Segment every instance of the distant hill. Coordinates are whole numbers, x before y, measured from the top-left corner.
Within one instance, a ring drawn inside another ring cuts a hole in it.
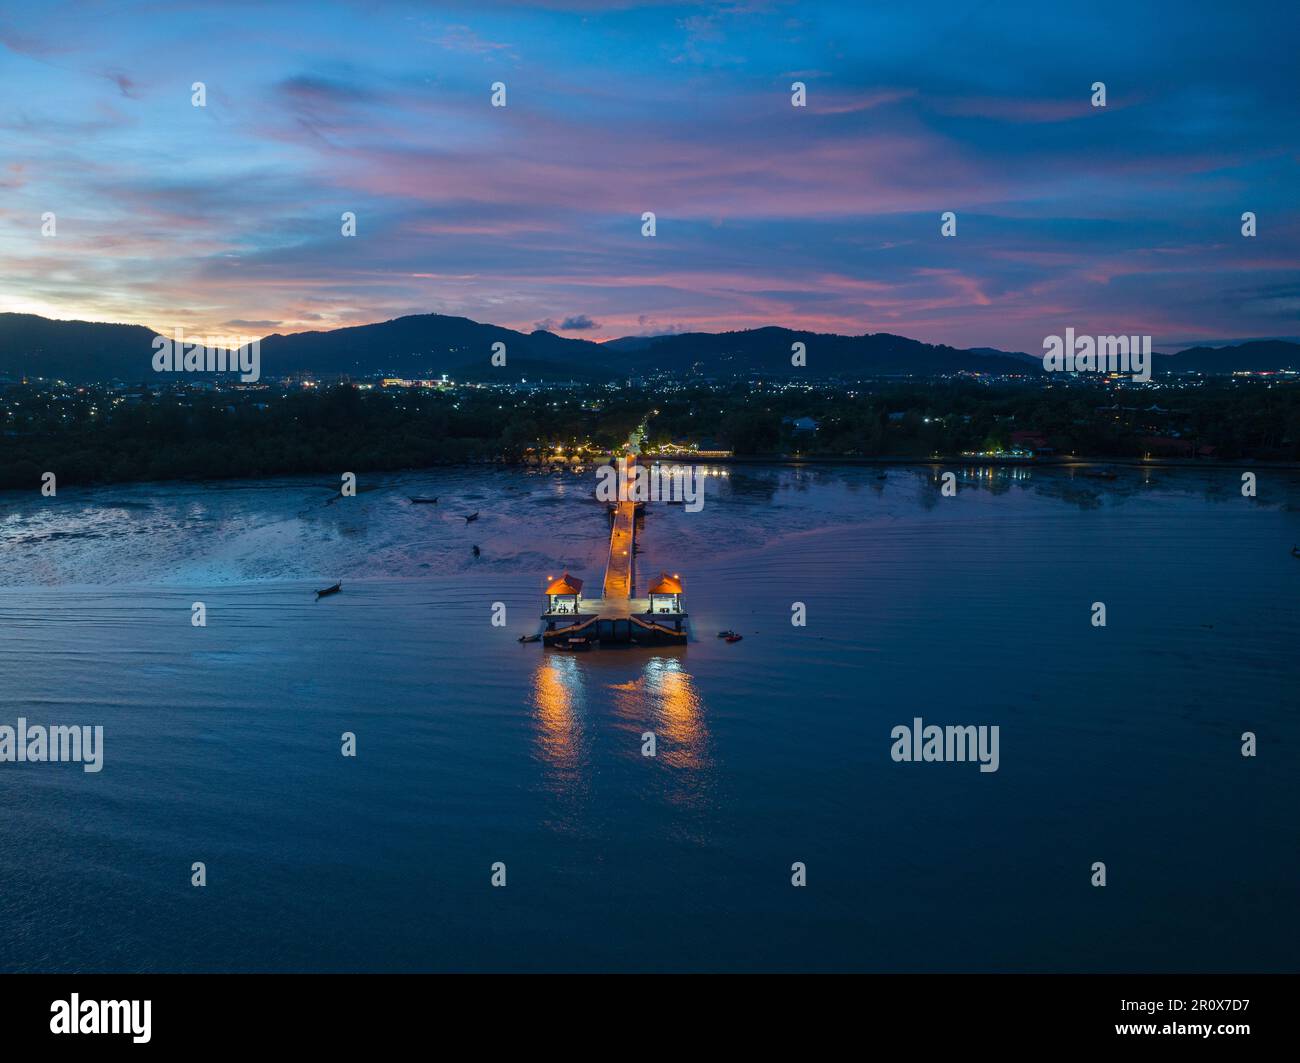
[[[973,351],[933,345],[885,333],[851,337],[774,327],[722,333],[685,333],[656,338],[644,346],[626,347],[622,350],[629,373],[657,369],[681,372],[694,370],[708,376],[766,374],[782,376],[806,372],[810,377],[947,373],[962,371],[1025,373],[1041,369],[1041,362],[999,352]],[[791,367],[792,346],[797,341],[806,345],[807,370]]]
[[[1216,348],[1204,346],[1190,348],[1168,357],[1167,361],[1157,362],[1157,368],[1167,371],[1213,373],[1228,373],[1236,371],[1264,371],[1284,369],[1300,370],[1300,344],[1279,340],[1266,340]]]
[[[936,374],[963,371],[1030,373],[1042,370],[1039,357],[987,348],[962,349],[926,343],[886,333],[846,336],[770,327],[723,333],[686,333],[655,337],[627,337],[602,344],[541,331],[525,333],[460,317],[428,314],[342,329],[266,336],[261,345],[262,375],[273,378],[295,373],[420,376],[444,374],[461,379],[614,380],[666,371],[718,378],[805,373],[811,377]],[[80,382],[115,379],[134,381],[155,379],[151,364],[155,334],[144,326],[49,320],[35,315],[0,313],[0,376],[34,375]],[[1163,359],[1157,368],[1227,373],[1239,369],[1300,368],[1300,345],[1283,341],[1262,341],[1220,348],[1197,347]],[[506,343],[507,366],[504,371],[490,366],[493,343]],[[790,363],[792,343],[806,344],[807,369],[795,369]]]
[[[506,366],[510,374],[558,379],[608,378],[611,374],[610,359],[599,344],[584,340],[564,338],[543,330],[528,334],[459,317],[430,314],[409,316],[374,324],[328,331],[266,336],[261,345],[263,372],[273,376],[304,371],[366,375],[384,371],[399,375],[447,374],[462,377],[480,367],[490,372],[493,343],[506,344]]]
[[[131,380],[144,379],[152,375],[151,362],[155,333],[145,326],[52,320],[35,315],[0,312],[0,376],[29,374],[56,377],[81,382],[125,376]]]
[[[274,377],[300,372],[360,375],[383,373],[406,376],[441,375],[490,378],[492,347],[495,342],[505,342],[509,374],[542,379],[610,380],[617,372],[599,344],[538,331],[528,334],[459,317],[415,315],[380,323],[328,331],[268,335],[261,342],[262,375]],[[142,326],[52,320],[34,315],[0,313],[0,376],[34,375],[75,381],[120,379],[132,382],[153,379],[154,331]]]
[[[1042,357],[1019,352],[1007,352],[995,348],[981,347],[969,348],[971,353],[980,355],[1015,359],[1024,362],[1033,363],[1042,366]]]

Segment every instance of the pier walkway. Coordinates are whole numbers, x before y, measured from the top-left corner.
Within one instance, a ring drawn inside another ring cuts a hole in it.
[[[603,597],[607,602],[631,599],[633,589],[633,566],[635,535],[635,503],[631,501],[620,501],[617,505],[613,526],[611,530],[609,554],[603,588]]]
[[[603,590],[603,598],[607,603],[627,602],[633,595],[633,565],[635,553],[635,524],[636,504],[629,500],[618,500],[610,536],[610,544]],[[638,432],[633,432],[626,447],[624,456],[627,482],[631,483],[635,475],[635,464],[639,448],[637,444]]]

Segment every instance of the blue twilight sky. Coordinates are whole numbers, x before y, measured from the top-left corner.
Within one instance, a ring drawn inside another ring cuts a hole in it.
[[[335,327],[430,311],[590,338],[775,324],[849,333],[891,331],[934,342],[1040,351],[1049,332],[1151,333],[1159,350],[1198,341],[1300,335],[1300,9],[1295,4],[916,2],[670,4],[557,1],[542,3],[72,3],[0,1],[0,309],[245,335]],[[940,237],[940,213],[957,212],[957,237]],[[357,213],[357,237],[340,236],[341,212]],[[1242,238],[1240,215],[1257,212],[1258,236]],[[807,108],[790,106],[794,80],[807,83]],[[657,236],[641,237],[641,212],[657,213]],[[1092,82],[1106,83],[1108,106],[1090,106]],[[192,82],[207,84],[207,107],[191,106]],[[506,83],[507,107],[490,106],[494,81]],[[55,212],[57,236],[41,236],[41,215]]]

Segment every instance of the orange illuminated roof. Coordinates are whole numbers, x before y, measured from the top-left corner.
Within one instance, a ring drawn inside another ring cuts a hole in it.
[[[649,588],[648,594],[679,594],[684,591],[679,577],[661,573],[659,580]]]
[[[549,595],[564,594],[579,594],[583,585],[583,580],[572,576],[565,572],[560,578],[553,581],[548,587],[545,593]]]

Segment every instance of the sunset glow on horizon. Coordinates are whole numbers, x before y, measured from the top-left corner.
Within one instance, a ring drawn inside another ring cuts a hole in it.
[[[1300,338],[1299,105],[1289,84],[1296,11],[1251,20],[1208,4],[1058,13],[1045,25],[1032,5],[940,4],[875,12],[828,4],[589,4],[576,1],[523,7],[501,4],[330,3],[242,9],[239,30],[218,10],[55,3],[52,10],[7,12],[0,24],[0,81],[9,102],[0,126],[0,311],[250,337],[357,325],[431,312],[598,341],[624,336],[778,326],[847,334],[890,332],[929,342],[1039,352],[1043,336],[1061,330],[1152,333],[1158,349],[1262,337]],[[957,237],[940,237],[942,212],[958,214]],[[1259,236],[1242,238],[1240,215],[1258,214]],[[1090,85],[1107,82],[1107,107],[1089,105]],[[490,105],[492,83],[507,85],[508,106]],[[807,85],[807,107],[791,107],[793,82]],[[356,214],[356,237],[340,236],[341,214]],[[642,212],[656,213],[656,236],[641,236]],[[57,215],[57,237],[41,236],[43,213]],[[205,83],[206,107],[191,106],[193,83]]]

